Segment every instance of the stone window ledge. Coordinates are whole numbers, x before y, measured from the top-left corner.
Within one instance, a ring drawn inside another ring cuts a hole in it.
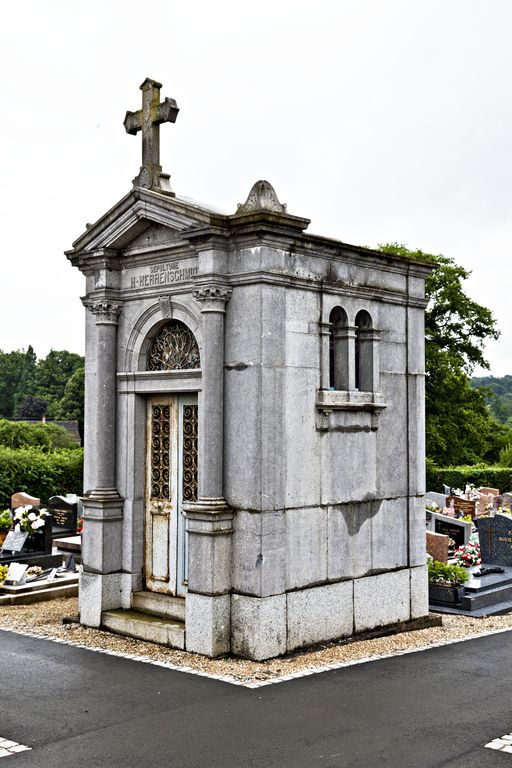
[[[317,390],[316,405],[317,409],[321,411],[341,410],[360,411],[371,411],[376,412],[384,409],[386,405],[383,400],[383,394],[378,392],[355,391],[321,390]]]

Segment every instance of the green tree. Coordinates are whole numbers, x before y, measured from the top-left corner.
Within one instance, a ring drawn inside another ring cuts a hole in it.
[[[15,413],[15,418],[26,419],[31,419],[40,420],[47,413],[48,403],[47,401],[32,395],[26,395],[24,398],[16,408]]]
[[[76,369],[84,366],[84,358],[80,355],[63,350],[59,351],[52,350],[45,358],[38,361],[36,375],[36,387],[35,394],[39,397],[48,401],[48,415],[54,418],[60,407],[60,402],[64,395],[66,384]]]
[[[392,243],[380,246],[382,251],[411,259],[425,261],[434,267],[426,282],[425,290],[428,303],[425,315],[425,353],[426,435],[427,457],[440,466],[469,464],[484,460],[492,447],[492,437],[495,423],[490,417],[485,400],[485,391],[471,387],[470,376],[476,366],[489,367],[484,355],[484,347],[487,340],[499,338],[499,331],[491,311],[471,299],[464,291],[463,283],[471,273],[448,257],[424,253],[420,250],[412,251],[401,245]]]
[[[13,417],[17,403],[23,399],[25,395],[33,392],[35,380],[35,353],[30,345],[27,351],[19,350],[8,352],[0,351],[0,417],[9,418]]]

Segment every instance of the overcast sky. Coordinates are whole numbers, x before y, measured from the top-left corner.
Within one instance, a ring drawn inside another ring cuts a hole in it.
[[[512,230],[512,2],[508,0],[258,0],[257,4],[222,0],[145,0],[20,0],[0,3],[0,131],[3,163],[1,189],[3,278],[0,282],[0,349],[7,351],[32,345],[40,358],[52,348],[84,353],[83,277],[62,254],[83,231],[128,192],[140,165],[141,138],[126,134],[122,124],[126,110],[140,109],[140,83],[148,76],[163,83],[162,95],[176,98],[180,111],[176,124],[161,127],[161,158],[175,192],[233,212],[257,179],[269,179],[290,213],[311,218],[310,232],[373,247],[388,240],[450,256],[473,273],[466,287],[472,298],[493,309],[502,333],[500,341],[486,347],[493,375],[512,374],[512,325],[510,321]]]

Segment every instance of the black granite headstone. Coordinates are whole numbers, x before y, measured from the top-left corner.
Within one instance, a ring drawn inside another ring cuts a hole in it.
[[[491,517],[487,517],[479,518],[478,527],[482,563],[508,566],[512,566],[512,516],[498,513]]]
[[[77,510],[78,504],[76,496],[69,497],[59,496],[54,496],[49,499],[48,506],[48,511],[50,512],[52,523],[52,538],[71,536],[76,535],[77,525]]]

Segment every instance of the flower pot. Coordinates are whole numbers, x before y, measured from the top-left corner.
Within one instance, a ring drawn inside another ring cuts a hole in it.
[[[2,530],[0,530],[0,548],[1,548],[4,542],[7,535],[8,531]]]
[[[452,604],[452,605],[459,604],[462,600],[465,591],[463,586],[446,586],[438,584],[429,584],[429,602],[433,603]]]

